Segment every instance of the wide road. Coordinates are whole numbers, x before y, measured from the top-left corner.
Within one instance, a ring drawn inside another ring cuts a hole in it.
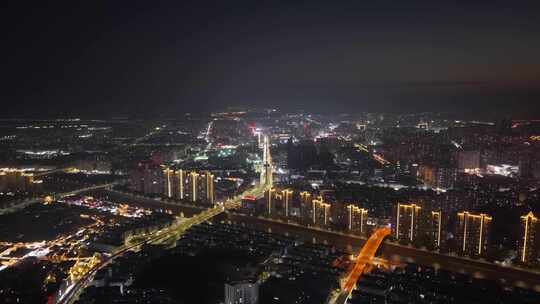
[[[168,240],[172,237],[180,237],[183,233],[193,225],[197,225],[224,211],[223,207],[217,207],[213,208],[210,208],[188,219],[174,224],[169,227],[147,235],[145,238],[140,240],[122,248],[91,269],[80,279],[71,286],[65,293],[57,296],[56,304],[68,304],[73,303],[80,293],[92,280],[94,276],[98,271],[106,266],[116,258],[131,250],[148,243],[158,243],[162,240]]]
[[[529,288],[533,288],[540,291],[540,273],[486,262],[479,260],[460,257],[423,250],[386,241],[382,243],[379,251],[381,257],[392,261],[413,262],[420,265],[438,267],[442,269],[500,281],[510,285],[516,285]],[[237,213],[227,212],[224,219],[234,223],[267,231],[270,230],[275,233],[286,234],[308,242],[314,241],[333,245],[339,248],[353,252],[360,249],[365,244],[365,238],[345,233],[327,231],[316,228],[311,228],[300,225],[257,217],[253,217]]]
[[[233,198],[228,200],[221,206],[217,206],[206,209],[179,223],[169,227],[148,235],[143,239],[124,247],[90,270],[79,280],[72,285],[65,293],[57,297],[56,303],[61,304],[72,304],[78,296],[92,280],[94,276],[98,271],[106,266],[116,258],[128,251],[136,248],[144,244],[169,242],[172,239],[177,239],[187,230],[194,225],[197,225],[210,219],[224,212],[226,208],[236,208],[240,203],[243,196],[248,194],[258,196],[262,195],[264,191],[264,187],[260,186],[256,186]],[[112,192],[118,195],[126,195],[126,194],[118,192]],[[154,203],[164,203],[160,201],[150,200]]]

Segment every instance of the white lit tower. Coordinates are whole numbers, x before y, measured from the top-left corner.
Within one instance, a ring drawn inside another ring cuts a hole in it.
[[[265,135],[263,141],[263,161],[261,173],[260,178],[260,184],[271,188],[273,185],[273,170],[272,159],[270,151],[270,147],[269,140],[267,135]]]

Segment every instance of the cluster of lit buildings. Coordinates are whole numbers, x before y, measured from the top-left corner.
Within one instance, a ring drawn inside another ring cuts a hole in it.
[[[348,229],[353,232],[364,234],[367,230],[367,224],[368,210],[364,208],[361,208],[353,204],[347,205],[348,219]]]
[[[448,215],[443,215],[441,210],[430,210],[416,203],[405,204],[398,202],[393,225],[393,236],[398,242],[406,244],[427,245],[431,249],[440,250],[447,224],[443,221],[448,219]],[[467,211],[461,211],[456,214],[456,225],[454,233],[455,239],[453,251],[463,256],[476,257],[487,257],[491,231],[492,217],[484,213],[475,213]],[[531,212],[521,217],[522,229],[521,237],[517,246],[519,262],[523,264],[535,264],[540,254],[540,243],[537,238],[540,227],[539,219]]]
[[[159,195],[166,198],[192,202],[195,203],[202,202],[209,205],[213,205],[215,201],[214,187],[215,179],[213,174],[209,171],[177,169],[169,167],[160,166],[149,164],[143,164],[132,173],[130,179],[130,189],[144,194]]]
[[[292,189],[285,189],[279,190],[275,188],[270,188],[266,190],[264,199],[265,203],[265,215],[268,217],[279,217],[287,219],[297,217],[303,219],[305,223],[321,227],[325,227],[329,225],[330,221],[330,204],[325,202],[321,196],[314,197],[311,193],[304,191],[298,193],[299,205],[293,205],[293,197],[295,193]]]
[[[432,208],[420,201],[413,203],[397,203],[390,221],[392,229],[392,237],[401,244],[408,244],[433,250],[448,252],[453,252],[459,255],[475,258],[486,258],[490,256],[490,242],[492,231],[492,218],[489,214],[466,211],[460,211],[452,215],[446,214],[440,209]],[[297,191],[287,188],[270,188],[265,191],[264,199],[260,200],[250,197],[245,197],[242,202],[242,208],[253,214],[259,214],[269,218],[298,222],[310,226],[328,229],[343,229],[353,234],[362,235],[369,235],[375,222],[382,222],[376,219],[368,219],[369,210],[353,203],[347,204],[325,201],[324,195],[316,194],[306,191]],[[535,264],[540,256],[540,242],[537,236],[540,230],[540,220],[531,212],[521,217],[522,227],[521,237],[517,247],[520,264]]]
[[[395,225],[392,226],[395,239],[400,243],[420,245],[427,245],[428,248],[436,250],[440,249],[443,241],[443,234],[444,230],[447,225],[443,220],[448,220],[448,215],[443,215],[442,210],[430,210],[420,204],[414,203],[409,204],[401,203],[396,204]],[[477,214],[466,211],[456,213],[457,217],[455,233],[456,247],[452,249],[461,255],[473,257],[482,257],[486,255],[492,218],[488,215],[483,213]]]
[[[287,188],[281,189],[271,187],[267,189],[262,200],[257,200],[253,197],[247,196],[242,199],[242,209],[250,213],[263,215],[267,217],[289,221],[290,220],[312,226],[323,228],[328,228],[332,226],[337,222],[351,233],[356,234],[363,235],[369,232],[368,221],[368,210],[360,207],[353,203],[347,204],[339,204],[331,202],[325,199],[324,193],[315,194],[307,191],[296,191]]]
[[[164,195],[169,198],[175,198],[181,200],[189,199],[190,201],[195,203],[201,201],[203,201],[213,206],[215,197],[214,194],[214,175],[209,171],[188,171],[181,169],[174,170],[170,168],[166,168],[163,170],[164,180]]]

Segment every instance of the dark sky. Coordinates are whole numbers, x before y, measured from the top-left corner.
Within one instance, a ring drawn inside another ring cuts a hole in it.
[[[13,1],[2,11],[1,62],[2,79],[1,96],[4,115],[89,115],[126,113],[179,114],[185,111],[206,111],[232,105],[276,106],[285,108],[339,111],[383,111],[406,112],[441,110],[483,114],[497,112],[520,116],[540,116],[540,8],[536,0],[512,4],[517,1],[327,1],[159,1],[125,1],[74,0],[68,1]]]

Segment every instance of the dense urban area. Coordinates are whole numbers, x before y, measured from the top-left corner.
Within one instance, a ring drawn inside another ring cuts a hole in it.
[[[251,304],[304,303],[540,303],[540,121],[507,118],[487,121],[465,119],[446,113],[390,114],[386,113],[324,114],[303,111],[285,112],[278,109],[229,108],[220,112],[150,120],[121,117],[102,119],[0,119],[0,298],[3,303],[199,303]]]

